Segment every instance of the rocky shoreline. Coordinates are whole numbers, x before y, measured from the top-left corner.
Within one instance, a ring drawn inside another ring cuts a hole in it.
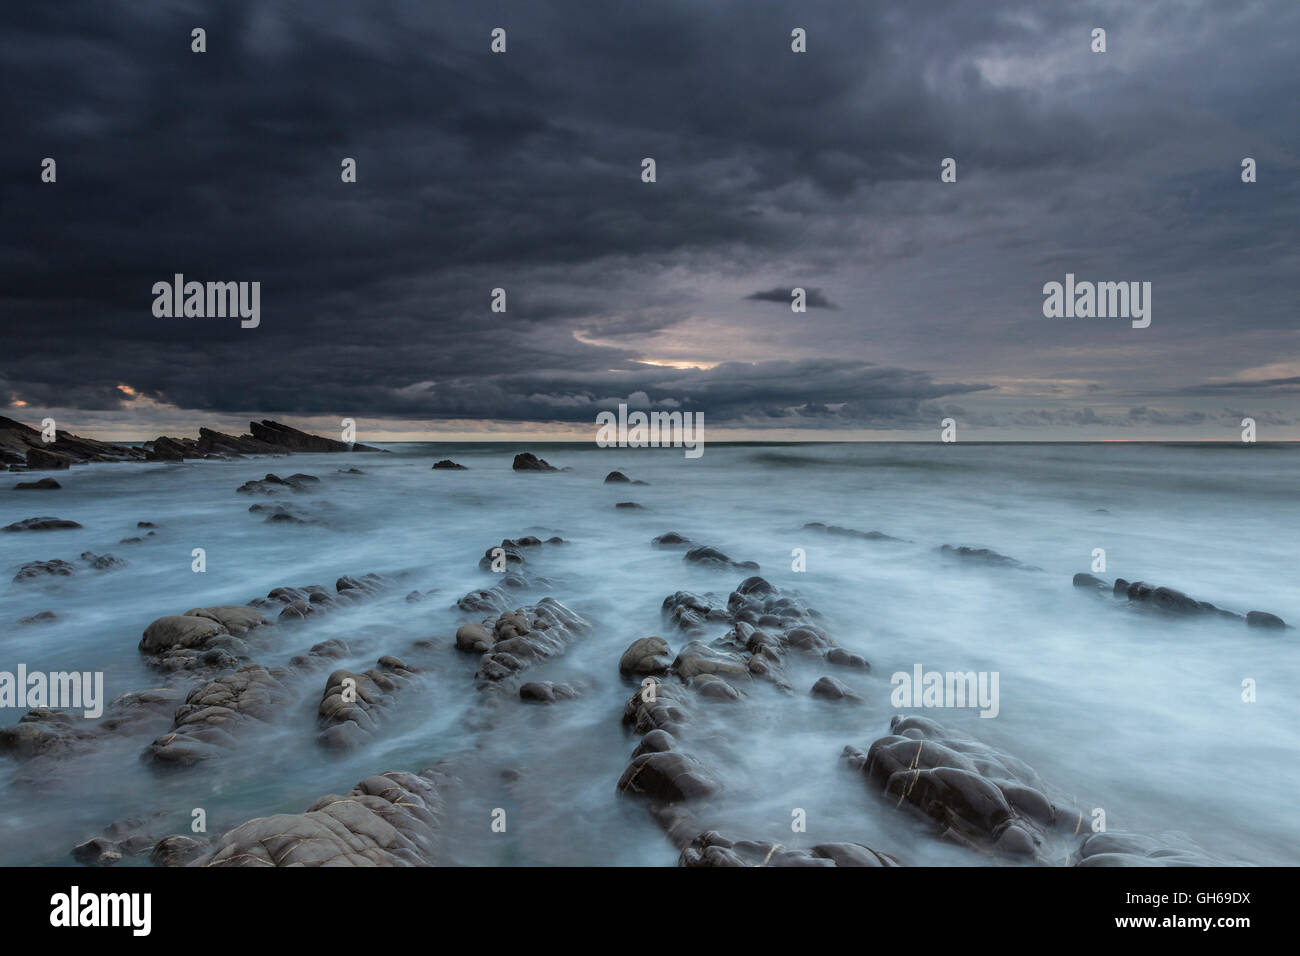
[[[308,433],[271,420],[249,423],[250,434],[235,436],[200,427],[198,439],[162,436],[140,445],[123,445],[79,437],[63,430],[56,430],[54,440],[46,443],[41,431],[12,419],[0,416],[0,470],[19,471],[42,471],[67,469],[74,465],[95,462],[150,461],[177,462],[189,459],[231,459],[254,455],[280,455],[296,453],[379,452],[383,450],[358,443],[349,443]]]

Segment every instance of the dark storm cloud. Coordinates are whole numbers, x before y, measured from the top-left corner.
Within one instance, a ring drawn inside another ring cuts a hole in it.
[[[1205,64],[1066,97],[1048,50],[1104,21],[1122,43],[1176,44],[1205,32],[1204,13],[1128,15],[1120,5],[936,2],[919,18],[912,4],[731,2],[442,4],[182,0],[160,4],[112,2],[29,5],[10,11],[0,42],[3,219],[0,264],[5,392],[32,407],[111,408],[125,395],[117,386],[187,409],[575,421],[619,395],[696,404],[719,422],[910,424],[959,394],[997,395],[974,376],[925,372],[959,308],[922,280],[901,299],[871,299],[871,309],[919,313],[893,325],[901,369],[856,362],[882,339],[827,279],[808,304],[846,322],[840,338],[824,333],[822,359],[744,362],[682,372],[641,363],[692,326],[710,283],[736,277],[742,291],[770,276],[796,276],[789,263],[853,275],[863,261],[907,264],[927,245],[969,240],[977,250],[1030,247],[1049,270],[1093,261],[1096,248],[1127,256],[1136,230],[1080,217],[1059,226],[1074,251],[1060,257],[1038,237],[1064,199],[1028,196],[1014,177],[1051,177],[1060,187],[1148,162],[1141,145],[1199,128],[1142,84],[1197,84]],[[1285,247],[1296,226],[1261,187],[1246,221],[1205,177],[1168,178],[1170,215],[1190,218],[1199,273],[1230,249],[1256,258],[1245,324],[1280,329],[1294,312],[1276,306],[1292,281],[1256,253]],[[1238,121],[1258,124],[1252,150],[1281,156],[1295,136],[1254,98],[1295,91],[1264,52],[1226,26],[1218,44],[1223,97],[1242,104]],[[263,324],[245,332],[234,321],[154,318],[150,287],[179,271],[189,279],[261,281]],[[1015,356],[1024,336],[992,321],[964,347],[994,364]],[[937,185],[938,159],[953,154],[987,184],[954,200]],[[733,323],[735,337],[780,330],[774,309]],[[791,26],[808,29],[809,54],[789,54]],[[508,54],[488,53],[489,31],[508,28]],[[37,182],[42,157],[58,159],[58,184]],[[1046,71],[1031,82],[999,83],[997,71]],[[340,159],[357,159],[358,183],[339,183]],[[190,29],[207,29],[208,53],[190,53]],[[491,289],[509,293],[507,313],[489,312]],[[658,182],[640,182],[641,159],[656,158]],[[956,260],[979,278],[996,274],[973,257]],[[1015,314],[1015,300],[988,303],[988,314]],[[905,190],[936,183],[914,209]],[[1220,332],[1193,315],[1186,334]]]
[[[787,306],[791,305],[793,286],[786,288],[774,288],[755,292],[745,297],[750,300],[777,302]],[[816,288],[806,288],[805,304],[810,308],[839,309],[836,305],[830,302],[821,290]]]

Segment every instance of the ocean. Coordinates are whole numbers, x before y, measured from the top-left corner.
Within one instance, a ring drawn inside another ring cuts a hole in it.
[[[682,590],[726,596],[753,571],[700,568],[650,540],[671,530],[761,567],[757,574],[816,608],[835,643],[871,662],[871,672],[834,672],[817,656],[791,657],[789,694],[755,680],[740,701],[696,708],[689,744],[725,785],[713,814],[732,837],[802,846],[838,841],[864,843],[912,865],[1008,863],[939,838],[931,821],[883,799],[839,758],[846,744],[866,749],[900,712],[929,716],[1019,758],[1089,815],[1103,809],[1108,829],[1184,834],[1216,859],[1240,864],[1300,864],[1300,646],[1294,629],[1268,631],[1226,617],[1165,615],[1071,584],[1105,550],[1103,577],[1165,585],[1239,614],[1258,609],[1300,623],[1300,448],[1285,445],[1061,444],[712,444],[694,461],[677,449],[597,448],[590,444],[409,444],[384,445],[388,453],[165,463],[90,464],[55,474],[61,491],[0,491],[0,525],[46,514],[81,523],[81,529],[0,533],[0,671],[103,671],[107,698],[170,682],[185,690],[199,676],[154,670],[136,647],[151,620],[202,606],[246,603],[279,586],[332,585],[339,576],[379,572],[400,582],[374,599],[277,629],[256,644],[252,660],[272,667],[331,637],[351,648],[334,666],[362,670],[389,654],[421,669],[417,687],[404,691],[373,741],[341,754],[318,745],[317,710],[329,668],[294,679],[292,700],[216,760],[165,771],[140,759],[169,719],[124,728],[26,778],[23,759],[0,755],[0,865],[72,863],[71,849],[121,818],[148,818],[154,836],[186,832],[199,808],[212,835],[257,816],[297,811],[385,770],[419,770],[444,760],[456,778],[442,825],[443,861],[456,864],[673,865],[678,853],[642,805],[615,790],[636,741],[620,720],[636,685],[619,677],[618,659],[634,639],[659,634],[676,651],[689,640],[661,617],[663,599]],[[478,658],[454,648],[457,626],[486,616],[456,610],[460,596],[495,582],[477,563],[488,548],[524,534],[565,539],[529,554],[527,567],[550,583],[519,594],[519,605],[550,595],[592,623],[592,630],[565,653],[529,669],[527,679],[571,682],[579,697],[543,707],[516,700],[488,709],[473,680]],[[900,708],[891,703],[892,674],[928,670],[998,674],[998,714],[984,719],[975,708]],[[76,558],[87,551],[125,559],[125,567],[9,584],[25,562]],[[235,490],[269,472],[318,476],[309,492],[260,498]],[[832,673],[863,699],[853,707],[811,698],[810,686]],[[309,523],[274,523],[247,509],[259,501],[285,502]],[[564,471],[544,474],[511,470],[515,453],[531,450]],[[990,549],[1015,563],[942,552],[943,545]],[[890,537],[855,537],[804,527],[811,521]],[[21,627],[17,620],[46,610],[58,619]],[[602,483],[613,469],[647,485]],[[0,708],[0,727],[17,723],[23,709]],[[462,472],[430,469],[444,457],[467,466]],[[207,570],[191,569],[201,547]],[[791,830],[800,810],[807,830]]]

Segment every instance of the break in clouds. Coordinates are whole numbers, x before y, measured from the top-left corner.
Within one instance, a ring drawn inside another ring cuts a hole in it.
[[[1,39],[4,239],[0,252],[5,352],[0,394],[14,418],[56,407],[145,432],[160,408],[192,418],[242,412],[418,421],[580,423],[619,403],[700,410],[718,427],[935,431],[953,409],[989,437],[1092,438],[1104,432],[1234,438],[1232,414],[1277,424],[1271,437],[1296,437],[1296,87],[1292,49],[1300,8],[1285,0],[1234,7],[1164,3],[934,3],[924,19],[904,16],[908,4],[657,3],[652,5],[255,3],[78,3],[74,14],[45,4],[15,11]],[[1094,282],[1149,282],[1156,305],[1149,328],[1114,319],[1045,317],[1042,287],[1070,273]],[[154,315],[152,287],[178,273],[198,281],[261,283],[260,322]],[[492,28],[508,30],[507,53],[489,52]],[[57,182],[40,182],[42,158],[57,159]],[[1107,29],[1107,52],[1089,50],[1093,28]],[[192,28],[206,29],[207,52],[191,53]],[[806,30],[807,53],[790,51],[792,28]],[[1241,182],[1242,158],[1256,160],[1257,182]],[[806,311],[790,311],[793,287],[806,289]],[[341,182],[342,160],[354,158],[356,182]],[[955,158],[955,182],[940,181],[943,159]],[[655,158],[655,182],[642,182],[643,158]],[[493,289],[505,290],[505,311],[492,311]]]

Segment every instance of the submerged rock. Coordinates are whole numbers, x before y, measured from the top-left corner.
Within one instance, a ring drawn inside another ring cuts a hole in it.
[[[836,536],[854,538],[862,540],[884,540],[895,541],[902,540],[878,531],[860,531],[836,525],[829,525],[819,522],[811,522],[804,524],[803,529],[817,531]]]
[[[33,517],[9,524],[0,529],[6,532],[41,531],[82,528],[83,526],[77,522],[70,520],[47,516]]]
[[[1074,575],[1073,585],[1099,592],[1109,591],[1117,598],[1126,598],[1129,606],[1157,611],[1175,617],[1211,616],[1241,621],[1252,627],[1272,629],[1284,629],[1288,626],[1281,618],[1268,612],[1253,610],[1244,615],[1219,607],[1209,602],[1197,600],[1178,590],[1162,586],[1154,586],[1141,581],[1132,582],[1117,577],[1112,585],[1091,574],[1081,572]]]
[[[466,467],[449,459],[443,459],[431,466],[432,470],[468,470]]]
[[[19,482],[14,485],[14,490],[56,490],[62,488],[61,484],[53,478],[48,477],[30,482]]]
[[[525,683],[520,687],[519,694],[521,700],[538,703],[548,704],[569,699],[574,699],[579,696],[577,690],[568,683],[543,681]]]
[[[692,543],[690,539],[675,532],[668,532],[654,538],[651,543],[656,547],[662,548],[679,547],[688,545]]]
[[[739,562],[735,561],[718,549],[706,546],[701,546],[690,549],[684,556],[684,561],[705,567],[721,570],[749,570],[756,571],[760,570],[759,565],[753,561]]]

